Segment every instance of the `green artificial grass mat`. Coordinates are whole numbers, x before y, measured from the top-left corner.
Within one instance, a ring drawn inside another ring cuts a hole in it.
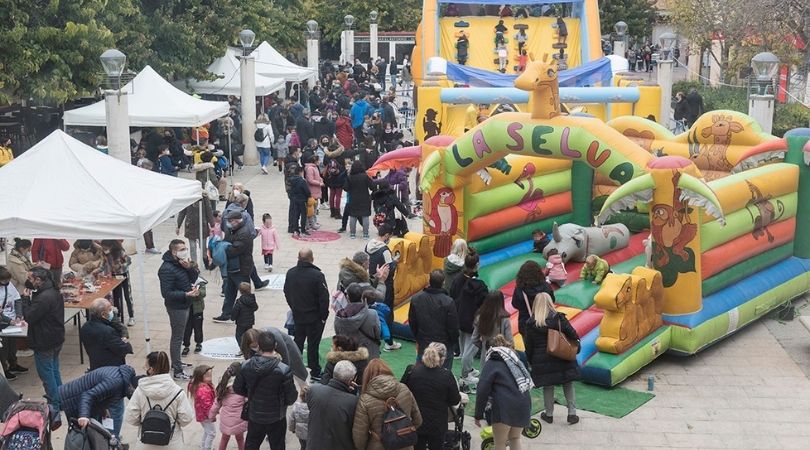
[[[577,409],[589,411],[602,415],[617,418],[621,418],[637,409],[654,397],[653,393],[631,390],[620,387],[606,388],[575,381],[575,400]],[[381,357],[391,368],[396,377],[400,377],[409,364],[414,364],[416,359],[416,347],[414,342],[404,341],[399,341],[403,347],[399,350],[390,352],[381,351]],[[532,415],[537,414],[544,409],[542,389],[537,388],[531,390],[532,402]],[[326,353],[331,350],[331,336],[321,341],[320,350],[321,360],[323,365]],[[469,394],[470,401],[464,412],[470,416],[474,415],[475,401],[475,394]],[[555,390],[555,399],[557,404],[566,405],[562,389],[559,385]],[[460,359],[455,359],[453,365],[453,374],[460,378],[461,364]],[[557,415],[566,414],[564,408],[557,407]],[[480,360],[474,360],[474,367],[479,368]]]

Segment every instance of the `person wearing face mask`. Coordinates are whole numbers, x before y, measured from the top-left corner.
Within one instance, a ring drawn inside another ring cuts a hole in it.
[[[103,262],[103,254],[99,245],[95,244],[92,240],[81,239],[74,242],[74,249],[71,255],[69,262],[70,269],[79,276],[90,275],[96,275],[101,272],[101,266]]]
[[[122,276],[123,280],[112,292],[116,308],[122,312],[125,302],[129,317],[128,326],[134,326],[135,322],[129,273],[128,269],[131,264],[131,260],[121,245],[117,240],[103,240],[100,245],[102,250],[103,260],[101,268],[103,274],[114,277],[117,276]]]
[[[176,239],[171,241],[169,249],[163,256],[163,262],[158,271],[161,292],[170,322],[171,333],[169,347],[174,378],[185,382],[190,378],[184,371],[185,364],[181,362],[181,349],[184,333],[190,310],[191,299],[200,295],[199,288],[195,283],[199,275],[199,271],[196,264],[190,260],[190,253],[184,240]]]
[[[253,243],[256,231],[252,224],[246,225],[242,212],[232,211],[225,215],[226,224],[224,241],[229,242],[230,245],[225,252],[229,262],[227,269],[227,276],[224,281],[225,289],[225,298],[222,308],[221,314],[213,319],[215,322],[230,323],[230,316],[238,291],[239,284],[243,282],[250,283],[251,272],[255,269],[253,258]]]
[[[20,299],[20,294],[11,282],[11,273],[4,267],[0,266],[0,295],[1,303],[0,310],[4,316],[13,321],[17,318],[17,309],[16,304]],[[12,380],[16,378],[15,374],[28,372],[28,369],[23,367],[18,364],[16,354],[16,343],[14,339],[8,338],[3,338],[0,350],[0,361],[7,380]]]
[[[87,353],[91,370],[106,366],[118,366],[126,363],[126,355],[133,353],[133,347],[124,336],[119,328],[112,322],[114,315],[113,305],[103,297],[92,301],[89,312],[88,321],[80,328],[80,337]]]
[[[22,302],[25,321],[28,323],[27,338],[29,347],[34,351],[34,359],[37,371],[43,385],[50,404],[55,408],[56,412],[52,430],[58,428],[61,424],[59,417],[60,407],[58,393],[58,387],[62,385],[60,370],[59,357],[65,338],[64,315],[64,302],[62,296],[54,286],[50,271],[41,267],[34,267],[28,272],[24,290],[22,294]]]
[[[24,291],[28,271],[35,266],[31,260],[31,252],[32,244],[30,240],[25,239],[15,238],[14,245],[7,258],[7,268],[11,275],[11,283],[18,292]]]

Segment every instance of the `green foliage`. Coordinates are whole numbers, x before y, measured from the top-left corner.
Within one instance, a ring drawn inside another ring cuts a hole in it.
[[[706,111],[725,109],[737,111],[748,114],[748,97],[747,90],[743,88],[723,87],[712,88],[693,81],[680,81],[673,84],[673,93],[681,92],[688,93],[691,88],[696,88],[703,99]],[[774,115],[774,120],[771,134],[780,137],[791,129],[810,126],[810,108],[798,103],[791,103],[787,104],[777,104]]]
[[[169,80],[189,77],[206,78],[211,76],[204,70],[215,58],[224,54],[226,45],[236,45],[238,32],[244,28],[251,28],[257,34],[257,44],[266,39],[281,51],[302,47],[303,11],[298,0],[244,0],[237,2],[210,0],[38,0],[4,0],[0,10],[0,104],[30,97],[36,103],[60,104],[77,97],[90,95],[99,87],[103,76],[99,56],[105,49],[116,47],[128,56],[127,68],[137,71],[148,64]]]
[[[627,35],[644,38],[652,36],[652,27],[656,20],[658,13],[655,0],[605,0],[599,2],[601,29],[603,35],[609,34],[614,32],[614,24],[619,21],[624,21],[628,26]]]
[[[318,22],[324,40],[332,44],[340,43],[340,35],[344,28],[344,16],[351,13],[356,19],[354,26],[354,30],[369,30],[369,13],[373,10],[379,11],[378,22],[380,31],[415,31],[421,19],[422,13],[422,1],[416,0],[379,0],[375,2],[370,2],[354,0],[308,0],[305,4],[306,20],[312,18]]]
[[[798,103],[793,103],[789,104],[776,104],[772,133],[773,135],[781,137],[789,130],[797,128],[810,127],[810,108]]]

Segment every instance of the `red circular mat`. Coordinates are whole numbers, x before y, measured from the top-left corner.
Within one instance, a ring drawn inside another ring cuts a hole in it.
[[[310,233],[310,236],[302,235],[297,236],[293,236],[293,239],[300,241],[309,242],[326,242],[339,240],[341,235],[335,232],[327,231],[315,230]]]

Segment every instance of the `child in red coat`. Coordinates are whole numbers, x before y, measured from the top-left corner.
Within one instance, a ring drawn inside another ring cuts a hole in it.
[[[213,450],[213,443],[216,433],[214,422],[208,417],[216,397],[214,386],[212,382],[212,366],[200,365],[195,368],[188,386],[189,393],[193,399],[195,411],[196,419],[203,426],[203,436],[200,449],[205,450]]]

